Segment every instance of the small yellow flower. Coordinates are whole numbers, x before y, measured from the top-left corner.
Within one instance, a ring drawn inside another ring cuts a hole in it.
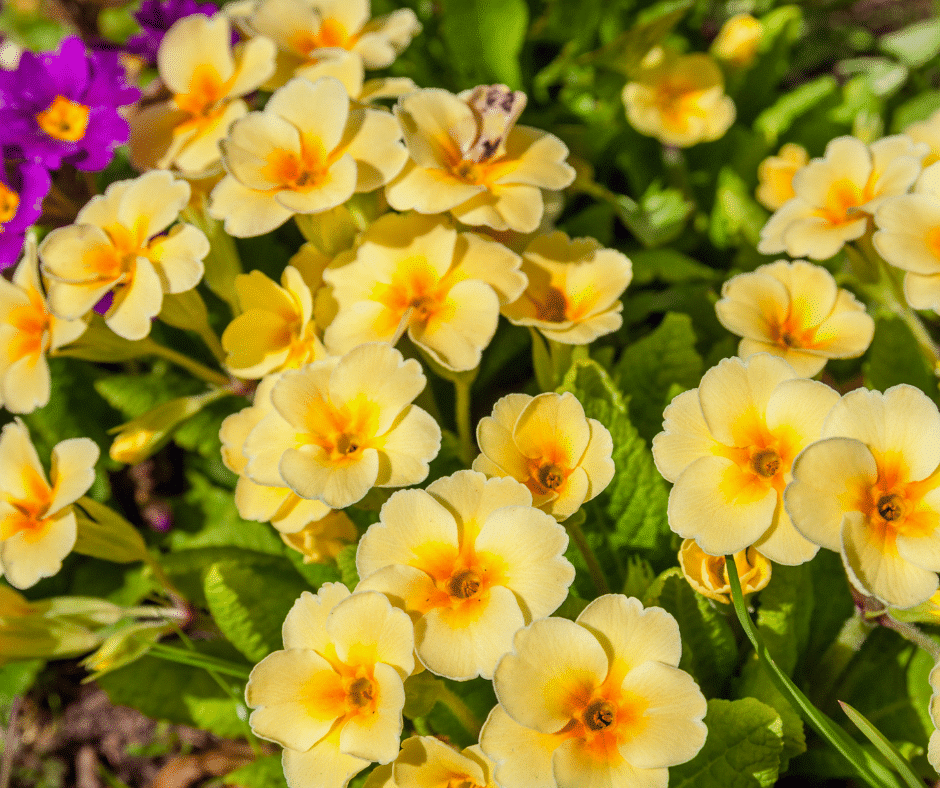
[[[903,134],[909,137],[916,143],[926,144],[930,150],[923,162],[923,166],[927,167],[940,160],[940,109],[923,121],[913,123],[903,130]]]
[[[361,64],[359,68],[377,69],[388,67],[422,29],[412,9],[399,9],[387,15],[370,20],[370,0],[251,0],[246,3],[233,3],[225,10],[252,35],[270,38],[277,46],[277,69],[267,86],[273,88],[280,87],[293,76],[309,77],[319,64],[348,58]]]
[[[238,46],[232,51],[230,23],[222,13],[209,17],[194,13],[179,20],[167,31],[161,42],[157,57],[160,79],[172,95],[172,99],[147,106],[131,116],[130,151],[132,161],[138,169],[173,168],[188,176],[200,178],[219,166],[220,155],[218,144],[234,120],[246,114],[247,106],[242,97],[260,87],[273,74],[275,46],[271,40],[259,37]]]
[[[154,171],[136,178],[111,184],[102,196],[93,197],[77,215],[75,224],[53,230],[39,246],[43,274],[47,277],[49,308],[57,316],[66,320],[81,318],[109,291],[114,291],[114,301],[105,316],[105,322],[116,334],[131,340],[141,339],[150,332],[151,319],[160,312],[164,293],[180,293],[194,288],[203,276],[203,258],[209,253],[209,242],[205,235],[193,225],[179,224],[164,232],[177,218],[189,199],[190,187],[185,181],[175,180],[168,172]]]
[[[335,560],[340,551],[346,546],[356,541],[358,533],[354,524],[343,511],[332,511],[323,518],[309,523],[300,530],[292,533],[281,532],[282,541],[290,547],[303,555],[303,563],[328,563]]]
[[[777,210],[796,195],[793,188],[793,175],[809,163],[809,155],[805,148],[794,143],[786,143],[780,149],[777,155],[768,157],[760,162],[757,173],[759,182],[755,195],[758,201],[765,207],[773,211]]]
[[[846,136],[836,138],[827,145],[824,157],[815,159],[795,173],[792,183],[795,195],[772,215],[762,230],[758,251],[764,254],[786,253],[792,257],[807,257],[818,260],[828,259],[840,251],[845,243],[858,239],[865,233],[870,217],[882,202],[890,197],[907,192],[921,172],[921,162],[927,149],[901,134],[878,140],[869,146],[854,137]]]
[[[84,320],[63,320],[56,317],[49,311],[40,279],[35,238],[31,233],[26,240],[24,256],[13,275],[12,283],[0,277],[0,404],[12,413],[27,413],[47,404],[51,393],[50,369],[45,355],[78,338],[87,329]]]
[[[628,258],[616,250],[604,248],[593,238],[570,239],[564,232],[557,231],[534,239],[523,252],[522,270],[528,279],[528,287],[520,297],[503,308],[503,313],[512,324],[535,327],[550,340],[566,344],[587,344],[597,338],[619,329],[622,323],[622,303],[619,299],[632,279],[632,264]]]
[[[875,224],[878,229],[872,240],[877,250],[887,262],[905,271],[904,282],[904,295],[909,304],[916,309],[932,309],[940,314],[940,161],[926,168],[916,183],[912,194],[899,195],[884,201],[875,213]]]
[[[248,459],[243,450],[249,434],[272,409],[271,392],[280,376],[273,375],[262,380],[256,391],[253,405],[227,417],[222,423],[220,430],[222,462],[234,473],[238,474],[234,500],[240,516],[247,520],[270,522],[282,535],[297,534],[309,525],[318,523],[330,514],[331,508],[319,500],[308,500],[297,495],[282,481],[274,485],[259,485],[245,474]]]
[[[282,761],[288,784],[296,788],[343,788],[351,777],[373,762],[388,763],[398,755],[405,696],[403,682],[414,668],[414,636],[411,622],[405,614],[391,606],[384,596],[370,591],[351,595],[341,583],[324,583],[316,595],[304,592],[289,612],[283,626],[284,648],[265,657],[252,671],[245,692],[247,706],[255,709],[248,720],[255,734],[285,747]]]
[[[625,85],[622,94],[628,120],[633,127],[642,134],[655,137],[664,144],[686,147],[721,138],[734,122],[736,112],[733,100],[725,94],[723,77],[719,66],[712,57],[704,53],[681,55],[674,51],[655,48],[645,59],[636,78]]]
[[[730,604],[731,589],[725,556],[713,556],[706,553],[691,539],[684,539],[679,552],[679,562],[683,575],[695,591],[709,598],[725,604]],[[744,595],[754,593],[766,587],[771,577],[772,565],[754,546],[734,554],[734,559]]]
[[[664,412],[664,431],[653,438],[653,457],[662,476],[674,484],[669,496],[668,517],[671,529],[684,538],[693,538],[704,552],[713,555],[735,554],[753,545],[771,561],[793,566],[813,558],[819,548],[794,528],[781,503],[783,491],[791,476],[791,464],[800,450],[819,437],[825,417],[839,399],[837,392],[821,383],[798,377],[784,360],[760,352],[743,361],[738,358],[725,359],[704,374],[700,387],[676,396]]]
[[[401,98],[395,108],[411,158],[399,176],[385,188],[388,202],[397,211],[413,210],[430,215],[449,211],[457,220],[468,225],[485,225],[496,230],[534,231],[541,223],[544,207],[541,189],[560,190],[574,181],[575,170],[565,162],[569,149],[555,136],[534,128],[515,125],[527,101],[524,93],[511,91],[504,85],[480,86],[457,95],[435,88],[417,90]]]
[[[520,296],[527,280],[519,271],[520,257],[499,244],[475,233],[458,233],[449,219],[411,213],[403,215],[388,214],[380,218],[361,236],[358,248],[324,271],[323,278],[330,286],[339,311],[323,335],[325,344],[332,353],[343,353],[364,342],[383,341],[394,343],[407,328],[410,339],[446,368],[461,371],[477,367],[483,351],[496,331],[500,306]]]
[[[52,449],[51,485],[47,478],[25,426],[18,420],[4,426],[0,435],[0,573],[16,588],[26,588],[58,572],[65,557],[71,552],[77,538],[77,521],[71,505],[88,490],[95,478],[94,465],[99,455],[98,447],[88,438],[75,438],[60,442]]]
[[[525,487],[512,479],[489,479],[473,471],[461,471],[433,482],[427,489],[395,492],[381,510],[380,522],[371,526],[360,541],[356,561],[361,583],[357,588],[383,592],[415,620],[415,653],[428,670],[451,679],[490,678],[500,657],[511,649],[514,632],[533,620],[550,614],[561,604],[574,577],[574,567],[562,556],[568,544],[567,532],[554,519],[531,506],[532,497]]]
[[[242,312],[226,328],[220,341],[227,354],[225,365],[233,375],[248,379],[259,378],[282,370],[296,368],[306,363],[323,358],[327,355],[316,333],[316,325],[313,318],[313,294],[299,271],[292,266],[286,266],[279,286],[260,271],[236,275],[235,286]]]
[[[494,765],[477,744],[459,751],[432,736],[413,736],[402,743],[401,752],[392,764],[376,768],[365,783],[364,788],[498,788],[492,776]]]
[[[743,13],[732,16],[722,26],[710,49],[711,54],[720,60],[726,61],[734,66],[741,67],[750,65],[755,57],[764,32],[762,23],[750,14]]]
[[[341,358],[327,358],[280,374],[270,394],[271,405],[248,434],[242,451],[248,460],[243,472],[258,485],[279,487],[285,485],[303,498],[320,500],[329,508],[340,509],[359,501],[372,487],[396,487],[420,483],[429,473],[428,463],[440,449],[441,430],[430,414],[411,404],[427,383],[417,360],[405,360],[399,351],[379,342],[360,345]]]
[[[251,113],[235,121],[221,145],[227,174],[212,191],[209,212],[214,218],[224,220],[226,232],[237,237],[258,236],[277,228],[293,215],[319,213],[343,204],[355,193],[377,190],[399,173],[407,158],[398,124],[388,112],[362,107],[352,107],[344,86],[334,77],[323,77],[314,82],[297,77],[272,94],[263,111]]]
[[[495,779],[504,788],[606,786],[666,786],[669,767],[688,761],[704,746],[707,730],[702,721],[706,711],[706,700],[690,675],[677,668],[682,648],[676,619],[660,608],[644,609],[638,599],[606,594],[590,603],[575,621],[545,617],[517,633],[512,651],[500,660],[493,679],[499,705],[493,709],[480,734],[481,749],[496,762]]]
[[[940,566],[940,415],[935,404],[921,391],[903,383],[882,393],[861,388],[844,395],[826,418],[819,441],[807,447],[794,462],[793,479],[783,498],[796,530],[818,545],[841,553],[851,582],[859,589],[893,607],[908,608],[925,601],[937,591]]]
[[[505,396],[495,404],[492,416],[481,419],[477,428],[477,439],[482,453],[473,461],[473,469],[492,477],[511,477],[527,486],[533,497],[533,504],[560,520],[564,520],[605,489],[613,477],[615,469],[612,458],[613,442],[608,430],[598,420],[586,418],[582,405],[571,393],[559,394],[548,392],[535,397],[518,393]]]
[[[787,361],[801,377],[810,377],[818,373],[829,358],[854,358],[863,354],[870,344],[874,333],[874,322],[860,302],[848,291],[838,288],[833,277],[825,268],[800,260],[791,262],[780,260],[727,280],[722,289],[722,297],[715,306],[719,321],[731,332],[742,337],[738,352],[743,359],[758,352],[768,352]]]

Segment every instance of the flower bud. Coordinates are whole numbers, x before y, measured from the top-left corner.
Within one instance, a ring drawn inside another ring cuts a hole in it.
[[[711,54],[717,58],[738,67],[749,66],[753,61],[763,35],[763,26],[761,22],[749,14],[738,14],[727,20],[719,32],[711,47]]]
[[[714,556],[707,554],[691,539],[684,539],[679,552],[679,560],[683,575],[696,592],[725,604],[730,604],[731,587],[724,556]],[[753,547],[750,547],[733,555],[744,595],[761,590],[768,584],[771,574],[771,563]]]

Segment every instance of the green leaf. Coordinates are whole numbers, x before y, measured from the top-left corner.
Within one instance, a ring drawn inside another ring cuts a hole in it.
[[[733,701],[715,699],[708,701],[708,710],[704,721],[708,729],[708,737],[703,748],[693,760],[672,768],[669,781],[671,788],[765,788],[774,784],[778,776],[780,757],[783,748],[782,721],[775,710],[755,699],[746,698]]]
[[[38,660],[16,661],[0,666],[0,725],[5,726],[9,723],[9,715],[14,699],[28,691],[34,682],[39,672],[46,662]]]
[[[514,89],[522,88],[522,78],[519,57],[528,27],[528,7],[525,0],[443,0],[441,12],[441,33],[453,59],[456,70],[475,81],[484,83],[501,82]]]
[[[903,63],[912,68],[918,68],[925,65],[940,53],[940,19],[928,19],[908,26],[900,30],[884,35],[879,42],[881,48],[886,52],[896,57]]]
[[[157,406],[173,398],[201,393],[205,390],[205,385],[188,377],[184,377],[175,372],[169,371],[165,363],[159,362],[151,372],[142,375],[112,374],[95,381],[94,388],[110,405],[120,412],[129,420],[140,416]]]
[[[840,701],[840,705],[847,715],[858,728],[890,763],[910,788],[923,788],[924,781],[911,771],[911,767],[890,741],[859,712],[848,704]]]
[[[921,93],[902,104],[894,112],[891,125],[891,133],[899,133],[906,129],[910,124],[926,120],[936,111],[940,108],[940,89]]]
[[[624,393],[629,397],[631,420],[641,435],[648,441],[662,430],[664,409],[668,403],[667,396],[673,384],[679,384],[685,390],[696,387],[700,383],[702,372],[702,360],[695,348],[696,339],[690,316],[680,313],[668,313],[658,327],[651,333],[628,346],[623,352],[614,371],[615,379]]]
[[[814,600],[809,568],[807,564],[796,566],[775,565],[770,582],[758,597],[757,628],[775,662],[788,676],[792,676],[808,640],[812,618]]]
[[[665,483],[656,468],[651,453],[629,418],[624,398],[605,370],[592,360],[577,360],[569,370],[559,391],[571,391],[581,402],[588,417],[596,419],[610,431],[614,444],[613,457],[616,469],[614,479],[599,499],[614,523],[615,529],[609,537],[613,548],[639,549],[653,549],[661,546],[664,535],[668,533],[666,510],[668,495]]]
[[[282,648],[281,628],[286,615],[304,590],[310,590],[305,582],[285,560],[280,565],[245,567],[226,562],[214,563],[205,574],[204,591],[211,614],[224,635],[252,662],[258,662],[270,653]]]
[[[775,685],[755,654],[752,654],[741,670],[741,678],[736,687],[735,696],[741,698],[752,697],[770,706],[778,712],[782,722],[783,749],[781,753],[780,768],[781,773],[785,772],[790,760],[806,751],[806,740],[804,726],[799,714]]]
[[[760,239],[760,232],[767,220],[769,213],[756,202],[750,189],[739,174],[732,167],[724,166],[719,173],[715,201],[710,221],[709,234],[711,240],[719,248],[726,248],[740,245],[742,240],[755,248]]]
[[[359,578],[356,563],[356,558],[357,544],[352,544],[344,547],[339,553],[336,558],[342,582],[352,591],[359,582]]]
[[[227,774],[222,779],[222,784],[242,788],[287,788],[280,755],[262,756],[250,764]]]
[[[935,380],[926,361],[920,352],[913,335],[907,326],[899,317],[877,319],[874,337],[870,346],[867,359],[862,366],[866,385],[870,388],[883,391],[892,386],[901,383],[907,383],[915,386],[923,391],[933,400],[937,393]]]
[[[772,145],[794,124],[796,120],[829,97],[838,94],[838,83],[833,76],[826,74],[783,93],[777,101],[761,113],[754,122],[754,129],[762,134],[767,142]]]
[[[129,706],[152,718],[201,728],[223,738],[242,737],[245,733],[245,721],[248,710],[241,699],[244,688],[242,682],[225,676],[217,676],[227,689],[222,688],[207,671],[168,661],[147,655],[129,665],[102,676],[98,682],[108,695],[113,704]],[[197,647],[198,651],[212,656],[237,657],[227,644],[216,642],[200,642]]]
[[[636,24],[605,47],[605,52],[615,53],[616,57],[611,61],[610,66],[628,75],[637,69],[645,56],[655,46],[659,45],[683,18],[693,4],[692,0],[667,0],[655,4],[641,11]]]
[[[671,248],[637,250],[630,253],[633,270],[632,286],[646,285],[655,281],[670,284],[691,281],[713,281],[718,278],[718,272],[706,265]]]
[[[405,701],[402,714],[409,719],[426,716],[433,708],[440,698],[443,685],[442,681],[426,670],[407,678],[404,684],[405,694]]]
[[[693,590],[678,568],[673,568],[661,575],[647,592],[645,602],[659,606],[671,614],[678,623],[682,639],[682,658],[679,667],[693,675],[707,696],[725,695],[725,687],[736,666],[738,655],[735,637],[724,612],[720,610],[707,599]]]
[[[88,497],[83,497],[78,500],[78,505],[88,516],[78,513],[78,530],[74,550],[82,554],[120,563],[148,560],[148,554],[145,542],[137,529],[118,513]]]
[[[198,605],[206,605],[204,590],[204,574],[213,564],[224,562],[247,567],[258,567],[262,569],[274,567],[284,568],[285,557],[235,547],[221,546],[214,546],[174,551],[161,557],[161,566],[172,582],[189,601]]]

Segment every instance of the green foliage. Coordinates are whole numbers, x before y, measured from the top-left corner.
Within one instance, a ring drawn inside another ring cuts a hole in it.
[[[673,568],[661,575],[646,592],[644,604],[660,606],[676,618],[682,638],[682,657],[680,668],[689,672],[695,677],[706,696],[718,696],[726,694],[726,685],[736,666],[738,654],[734,633],[731,628],[723,605],[719,606],[693,590],[678,568]]]
[[[866,385],[870,388],[883,391],[891,386],[901,383],[907,383],[915,386],[925,392],[931,399],[935,399],[937,394],[937,384],[908,327],[900,318],[883,318],[876,321],[875,334],[865,361],[862,366]]]
[[[561,390],[570,391],[580,400],[588,417],[596,419],[611,432],[614,447],[613,458],[616,469],[614,478],[602,497],[603,506],[614,525],[614,530],[609,536],[610,545],[618,550],[661,549],[667,532],[666,507],[668,496],[665,483],[655,467],[651,453],[629,418],[625,400],[610,377],[595,361],[583,360],[575,363],[566,375]]]
[[[262,756],[250,764],[229,773],[222,778],[222,784],[242,788],[286,788],[286,782],[283,772],[280,755]]]
[[[673,385],[678,384],[684,390],[696,387],[702,376],[702,360],[695,348],[696,340],[690,316],[679,313],[667,313],[661,324],[651,333],[628,346],[622,354],[614,371],[614,377],[621,390],[629,397],[631,420],[642,437],[649,442],[662,429],[664,409],[669,402],[667,398]]]
[[[471,84],[502,82],[515,90],[522,86],[519,57],[528,24],[528,6],[525,0],[444,0],[441,31],[448,49],[461,76]]]
[[[779,715],[769,706],[753,698],[746,698],[734,701],[710,700],[704,722],[708,729],[708,737],[704,746],[694,759],[671,769],[670,784],[673,788],[765,788],[776,783],[783,748],[782,725]]]
[[[205,572],[204,591],[208,606],[213,618],[229,641],[251,662],[258,662],[273,651],[282,648],[281,627],[288,612],[304,590],[309,590],[303,578],[283,565],[244,567],[228,562],[221,561],[214,564]]]

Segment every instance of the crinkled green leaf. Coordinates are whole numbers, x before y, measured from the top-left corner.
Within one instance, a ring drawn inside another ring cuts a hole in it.
[[[901,383],[906,383],[916,386],[933,399],[937,393],[936,381],[919,349],[909,328],[900,318],[884,318],[876,321],[875,333],[868,354],[867,360],[862,365],[866,385],[870,388],[883,391],[891,386]]]
[[[760,663],[755,654],[751,654],[741,671],[741,677],[736,686],[735,696],[739,698],[752,697],[770,706],[778,712],[782,722],[783,749],[781,755],[780,772],[786,771],[789,761],[806,751],[806,739],[803,721],[789,701],[779,690],[771,679],[767,671]]]
[[[199,605],[205,605],[206,601],[203,586],[204,573],[216,563],[224,562],[242,566],[267,568],[274,567],[284,568],[285,557],[231,546],[208,546],[191,549],[176,550],[161,557],[160,564],[171,581],[190,602]]]
[[[782,722],[776,710],[752,697],[733,701],[715,699],[708,701],[708,711],[704,721],[708,729],[708,737],[703,748],[693,760],[671,768],[669,785],[673,788],[763,788],[774,785],[778,776],[780,757],[783,749]]]
[[[340,574],[341,580],[350,590],[354,590],[360,579],[358,575],[356,564],[356,557],[357,545],[353,544],[344,547],[337,556],[337,564]]]
[[[755,130],[762,134],[769,144],[776,144],[777,140],[794,124],[797,119],[831,96],[836,95],[838,90],[838,82],[830,74],[825,74],[781,94],[777,100],[757,117],[754,123]]]
[[[614,378],[630,402],[630,418],[640,434],[648,441],[662,430],[663,412],[668,403],[667,396],[673,384],[679,383],[685,391],[699,385],[702,373],[702,360],[695,348],[696,339],[690,316],[680,313],[667,313],[661,324],[651,333],[631,344],[624,350],[614,371]]]
[[[912,68],[918,68],[925,65],[940,53],[940,20],[932,18],[915,23],[904,28],[884,35],[879,42],[882,49],[886,52],[893,55],[906,65]]]
[[[920,93],[902,104],[895,109],[892,120],[891,129],[892,133],[899,133],[905,130],[910,124],[926,120],[936,111],[940,108],[940,90],[933,90]]]
[[[668,494],[665,483],[654,465],[651,452],[630,420],[624,398],[605,370],[592,360],[579,360],[574,363],[565,377],[561,390],[572,392],[581,402],[588,417],[596,419],[611,432],[614,447],[613,458],[616,467],[614,479],[600,498],[601,502],[614,524],[614,532],[610,534],[610,543],[614,548],[653,549],[661,545],[663,537],[668,531],[666,512]]]
[[[263,566],[242,566],[228,562],[214,563],[204,576],[204,591],[211,615],[225,636],[252,662],[258,662],[273,651],[282,648],[281,627],[288,612],[304,590],[310,590],[305,581],[284,561],[277,565]]]
[[[522,77],[519,62],[519,56],[528,26],[528,7],[525,0],[443,0],[441,11],[441,32],[449,52],[454,59],[453,68],[476,82],[501,82],[514,89],[522,88]]]
[[[770,582],[758,597],[756,623],[761,636],[775,662],[788,676],[792,676],[809,638],[814,603],[813,588],[808,564],[796,566],[774,565]]]
[[[222,784],[239,788],[288,788],[283,771],[281,754],[260,757],[254,762],[229,773],[222,778]]]
[[[726,248],[740,245],[742,241],[752,246],[756,246],[760,239],[760,232],[767,220],[769,213],[760,206],[752,195],[752,190],[732,167],[726,166],[720,169],[708,235],[717,248]]]
[[[656,281],[670,284],[689,281],[714,281],[718,276],[718,272],[706,265],[674,249],[668,248],[638,250],[629,253],[633,269],[632,287],[643,285]]]
[[[693,675],[707,696],[724,695],[727,682],[735,668],[738,656],[736,641],[725,612],[720,610],[707,599],[693,590],[678,568],[673,568],[661,575],[647,591],[645,602],[663,608],[672,615],[678,623],[682,639],[682,656],[680,667]]]

